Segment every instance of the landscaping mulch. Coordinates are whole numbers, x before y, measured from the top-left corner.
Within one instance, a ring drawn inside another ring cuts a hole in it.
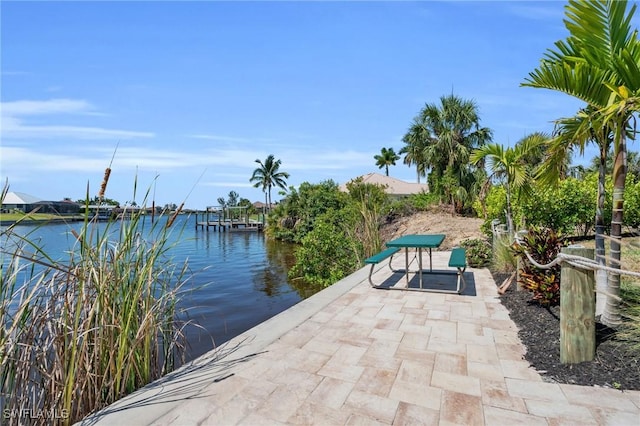
[[[560,306],[546,308],[532,301],[532,294],[525,290],[517,290],[515,281],[501,297],[502,304],[508,309],[511,318],[519,329],[519,337],[527,349],[525,358],[547,381],[566,384],[588,385],[627,390],[640,390],[640,357],[630,351],[628,344],[617,339],[613,330],[597,322],[596,327],[596,355],[593,361],[576,364],[560,364]],[[502,283],[507,276],[494,273],[495,283]]]

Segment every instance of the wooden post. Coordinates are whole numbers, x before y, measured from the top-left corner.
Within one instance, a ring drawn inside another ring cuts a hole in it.
[[[595,356],[595,280],[593,271],[572,266],[563,262],[561,270],[560,307],[560,361],[564,364],[570,364],[593,360]],[[561,253],[594,259],[594,250],[578,246],[571,246],[562,249]]]

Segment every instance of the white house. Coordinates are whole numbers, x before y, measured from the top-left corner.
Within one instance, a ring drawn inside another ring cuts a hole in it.
[[[17,192],[8,192],[5,197],[2,203],[2,210],[9,210],[18,209],[23,211],[28,212],[34,209],[36,204],[42,202],[43,200],[34,196],[25,193]]]
[[[25,193],[17,192],[8,192],[2,202],[2,211],[6,212],[17,209],[27,213],[31,212],[35,210],[42,213],[73,214],[78,213],[80,206],[76,203],[68,199],[61,201],[47,201]]]
[[[385,191],[388,195],[399,198],[430,191],[427,183],[414,183],[408,182],[395,178],[376,173],[368,173],[368,174],[361,176],[363,183],[382,185],[386,187]],[[347,192],[346,184],[342,184],[339,188],[343,191]]]

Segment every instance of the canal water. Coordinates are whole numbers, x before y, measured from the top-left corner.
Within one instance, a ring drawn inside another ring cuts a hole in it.
[[[181,215],[172,226],[170,249],[168,254],[176,264],[181,265],[186,261],[188,265],[188,279],[182,288],[180,308],[184,310],[183,319],[193,322],[185,329],[188,344],[187,361],[197,357],[318,292],[323,287],[310,285],[298,280],[292,280],[287,277],[287,272],[294,262],[294,245],[267,239],[263,233],[252,231],[223,232],[196,228],[194,216]],[[41,226],[17,226],[13,230],[20,235],[28,235],[29,239],[38,243],[51,258],[63,259],[75,240],[70,231],[81,229],[82,223],[70,223]]]

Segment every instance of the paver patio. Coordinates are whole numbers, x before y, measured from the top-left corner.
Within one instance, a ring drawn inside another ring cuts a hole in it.
[[[548,383],[523,358],[525,349],[517,335],[517,328],[500,302],[492,276],[487,269],[468,269],[465,276],[468,286],[463,295],[374,289],[367,283],[368,266],[336,284],[239,336],[179,370],[114,404],[82,423],[105,425],[276,425],[280,424],[359,425],[393,424],[458,425],[640,425],[640,392]],[[402,282],[400,274],[392,274],[385,264],[373,275],[376,282]],[[448,252],[433,252],[434,267],[444,269],[448,259]],[[404,257],[396,256],[394,266],[403,267]]]

